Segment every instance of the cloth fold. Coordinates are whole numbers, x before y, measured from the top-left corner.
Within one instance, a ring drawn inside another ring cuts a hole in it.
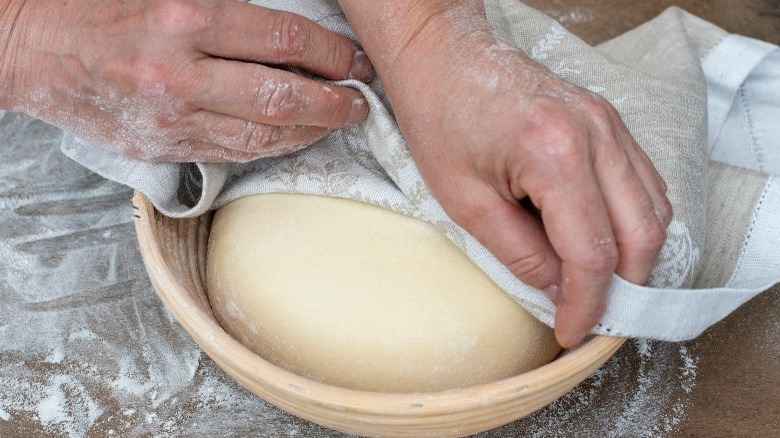
[[[675,217],[648,287],[635,286],[615,276],[610,289],[607,311],[593,333],[671,340],[690,339],[780,279],[780,186],[775,175],[780,175],[780,129],[770,122],[778,119],[780,96],[780,47],[730,34],[677,8],[670,8],[654,20],[597,47],[588,46],[552,19],[514,0],[487,0],[484,5],[496,33],[567,80],[603,95],[618,109],[627,126],[667,181]],[[302,193],[341,197],[371,203],[425,220],[437,226],[505,291],[545,324],[552,325],[555,308],[543,293],[519,281],[482,245],[447,217],[422,180],[391,113],[379,80],[369,85],[355,81],[339,82],[363,91],[371,109],[365,123],[340,130],[307,149],[285,157],[264,159],[244,164],[203,164],[147,163],[127,158],[68,135],[61,142],[64,153],[100,174],[143,191],[163,214],[178,217],[199,215],[245,195],[273,192]],[[250,2],[303,14],[344,35],[354,37],[335,1],[303,2],[281,0]]]

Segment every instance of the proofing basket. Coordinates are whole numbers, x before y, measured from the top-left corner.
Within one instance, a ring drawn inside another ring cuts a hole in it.
[[[175,219],[162,216],[142,193],[136,191],[133,201],[136,232],[142,257],[154,288],[171,313],[209,357],[237,381],[256,395],[286,411],[332,429],[364,436],[389,437],[453,437],[469,435],[504,425],[536,411],[557,399],[586,378],[611,357],[624,342],[625,338],[597,336],[540,368],[510,378],[466,388],[426,393],[382,393],[351,390],[321,383],[296,375],[273,364],[247,349],[222,329],[211,310],[205,286],[207,246],[212,214],[206,214],[195,218]]]

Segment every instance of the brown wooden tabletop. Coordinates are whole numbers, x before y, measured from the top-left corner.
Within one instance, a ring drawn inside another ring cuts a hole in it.
[[[241,388],[200,351],[166,311],[147,281],[136,247],[130,212],[131,190],[105,180],[69,161],[57,149],[62,132],[41,122],[9,113],[0,116],[0,369],[0,437],[75,436],[265,436],[337,437],[342,435],[281,412]],[[680,344],[630,340],[603,368],[557,402],[524,419],[480,436],[485,437],[529,436],[550,437],[563,436],[780,437],[780,286],[753,299],[695,340]],[[641,24],[675,1],[532,0],[527,3],[560,19],[565,26],[593,44]],[[780,1],[776,0],[688,0],[675,3],[731,31],[780,43]]]
[[[770,437],[780,435],[780,287],[776,286],[752,300],[695,340],[686,343],[690,351],[698,357],[696,388],[692,391],[686,419],[673,437]]]

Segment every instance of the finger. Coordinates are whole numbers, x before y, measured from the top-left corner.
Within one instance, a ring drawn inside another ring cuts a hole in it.
[[[365,81],[370,80],[373,75],[373,69],[366,55],[349,39],[329,30],[306,18],[295,14],[260,7],[238,2],[222,2],[222,8],[214,15],[209,36],[199,41],[199,50],[217,57],[293,66],[298,67],[330,79],[344,79],[351,77]]]
[[[633,143],[635,147],[627,148],[626,151],[637,174],[647,190],[649,195],[665,226],[668,226],[673,217],[673,211],[672,206],[667,196],[668,186],[650,158],[634,140],[626,130],[627,138],[624,144],[629,144]]]
[[[292,125],[306,125],[330,128],[336,128],[359,122],[366,117],[368,110],[367,102],[360,92],[352,88],[332,85],[305,78],[291,72],[243,62],[209,58],[198,61],[201,76],[198,83],[202,85],[201,89],[195,91],[193,105],[208,110],[259,123],[279,126]]]
[[[660,209],[656,203],[666,196],[661,194],[657,179],[653,177],[650,166],[639,157],[632,162],[629,154],[632,149],[638,150],[638,146],[629,136],[627,145],[608,144],[609,140],[604,140],[601,147],[596,150],[596,172],[615,237],[619,257],[616,273],[627,280],[637,284],[646,283],[666,238],[666,225]],[[610,138],[620,138],[621,134],[617,133]]]
[[[180,138],[184,138],[187,145],[191,142],[200,146],[209,145],[218,145],[222,148],[231,151],[229,161],[242,161],[265,157],[286,155],[301,149],[318,141],[327,135],[329,131],[325,128],[298,125],[286,126],[279,126],[267,125],[248,121],[208,111],[198,111],[181,120],[177,128]]]
[[[578,344],[597,322],[604,310],[608,288],[617,264],[618,253],[606,206],[586,148],[565,141],[556,147],[564,148],[550,156],[562,157],[555,166],[532,166],[538,169],[546,169],[544,173],[537,171],[529,173],[527,186],[531,197],[540,208],[546,232],[552,246],[561,259],[561,287],[559,296],[555,330],[558,341],[563,347],[572,347]]]
[[[458,184],[462,188],[449,191],[458,194],[458,199],[443,197],[442,205],[451,217],[478,240],[503,264],[508,267],[513,274],[524,282],[539,289],[548,291],[560,283],[560,261],[550,244],[539,220],[513,199],[505,199],[493,188],[480,182],[461,179]]]
[[[114,145],[119,147],[119,152],[130,157],[143,161],[152,162],[246,162],[258,158],[257,153],[229,149],[215,143],[188,139],[178,140],[171,138],[156,138],[152,139],[144,138],[134,138],[124,137],[124,144],[114,143]]]
[[[178,141],[164,148],[159,148],[152,159],[156,162],[196,162],[209,163],[232,162],[247,162],[259,157],[251,153],[225,148],[218,144],[195,140],[188,139]]]
[[[270,156],[282,155],[280,153],[254,152],[247,152],[239,150],[227,148],[219,144],[211,142],[192,139],[184,139],[176,142],[165,147],[157,147],[154,155],[148,155],[143,158],[144,160],[157,162],[191,162],[214,163],[225,163],[229,162],[242,163]],[[306,146],[304,145],[298,145],[290,148],[290,152]]]

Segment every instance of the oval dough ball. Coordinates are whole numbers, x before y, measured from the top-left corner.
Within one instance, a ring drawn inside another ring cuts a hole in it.
[[[560,350],[550,329],[532,317],[496,285],[433,225],[380,207],[348,200],[306,195],[271,194],[246,197],[221,208],[215,215],[209,244],[207,280],[212,308],[225,330],[251,350],[267,360],[300,375],[323,382],[352,389],[386,392],[423,392],[470,386],[516,375],[551,361]]]

